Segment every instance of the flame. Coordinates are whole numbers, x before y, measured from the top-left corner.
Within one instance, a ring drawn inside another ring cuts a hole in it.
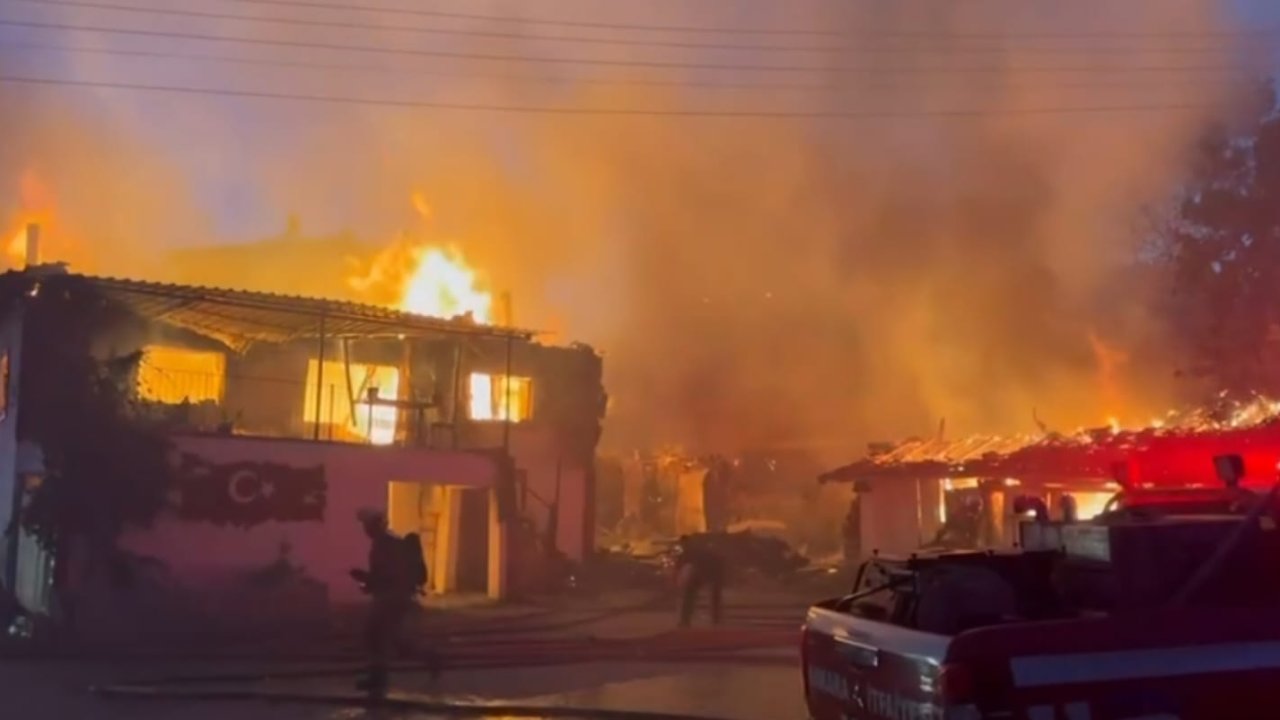
[[[27,233],[26,229],[29,223],[35,221],[24,219],[20,219],[17,223],[18,229],[12,233],[11,239],[7,244],[5,248],[5,254],[11,267],[21,267],[25,264],[26,258],[26,243]]]
[[[414,208],[423,220],[430,220],[432,213],[432,209],[430,205],[423,194],[419,192],[412,193],[411,200]]]
[[[417,260],[417,267],[412,273],[399,304],[402,310],[437,317],[448,318],[468,314],[479,323],[491,322],[492,296],[477,289],[475,272],[469,269],[460,252],[454,251],[452,258],[439,248],[417,248],[413,254]]]
[[[39,224],[46,237],[41,240],[47,245],[47,236],[55,221],[55,206],[51,193],[32,170],[27,170],[22,174],[19,184],[19,198],[18,207],[10,219],[4,237],[9,238],[4,248],[4,253],[10,267],[21,268],[26,264],[27,229],[30,224]]]
[[[417,241],[406,234],[374,257],[365,270],[348,278],[349,285],[375,302],[418,314],[447,319],[464,316],[483,324],[492,323],[493,297],[491,293],[481,289],[478,274],[456,247],[440,247]],[[414,193],[411,198],[413,206],[423,220],[430,219],[432,209],[420,193]]]
[[[1088,339],[1096,366],[1099,397],[1103,407],[1112,414],[1107,423],[1117,430],[1119,425],[1117,418],[1120,410],[1127,406],[1122,375],[1130,359],[1126,352],[1107,343],[1094,330],[1090,329]]]

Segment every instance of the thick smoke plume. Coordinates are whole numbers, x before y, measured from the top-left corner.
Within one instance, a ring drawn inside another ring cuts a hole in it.
[[[720,35],[551,28],[534,24],[453,22],[451,28],[525,30],[526,39],[450,37],[169,18],[163,28],[283,40],[514,55],[713,65],[807,65],[825,72],[620,67],[516,61],[496,63],[198,43],[200,53],[354,66],[331,70],[10,50],[2,59],[15,73],[306,94],[487,105],[646,109],[657,114],[597,116],[404,108],[5,86],[3,172],[14,183],[31,172],[56,191],[60,224],[95,271],[163,275],[163,250],[227,236],[225,214],[282,224],[290,212],[316,233],[345,229],[376,245],[419,223],[409,196],[422,192],[433,208],[432,238],[454,240],[496,289],[512,292],[518,321],[603,350],[613,402],[607,440],[618,448],[676,442],[701,450],[733,451],[746,447],[817,447],[842,460],[868,440],[934,431],[944,418],[948,434],[1034,430],[1033,415],[1057,430],[1104,423],[1109,415],[1138,422],[1177,399],[1162,332],[1151,305],[1162,291],[1158,274],[1131,268],[1143,212],[1174,192],[1198,129],[1231,105],[1230,69],[1250,61],[1208,34],[1230,28],[1234,18],[1214,0],[825,3],[679,3],[670,0],[630,9],[631,4],[556,3],[555,14],[634,24],[805,27],[839,31],[842,37]],[[701,43],[826,46],[818,52],[574,44],[535,37],[550,34]],[[136,28],[148,20],[90,10],[30,17]],[[119,48],[129,39],[30,32],[17,41]],[[677,113],[802,111],[811,117],[687,117]],[[552,14],[541,4],[485,4],[514,18]],[[282,266],[274,289],[291,291],[309,270]],[[190,54],[192,43],[160,41],[160,51]],[[343,277],[333,277],[334,294],[349,292]],[[352,18],[315,9],[307,18]],[[263,17],[303,14],[258,8]]]

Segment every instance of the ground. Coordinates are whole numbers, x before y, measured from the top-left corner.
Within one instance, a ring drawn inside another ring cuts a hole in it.
[[[805,715],[796,656],[799,626],[808,597],[730,593],[728,619],[721,627],[675,631],[672,608],[639,607],[632,601],[583,602],[551,608],[440,610],[419,624],[418,638],[450,628],[448,644],[434,643],[447,658],[445,672],[436,678],[412,657],[395,673],[391,698],[399,707],[366,708],[348,702],[358,670],[344,650],[313,653],[313,661],[276,649],[249,649],[200,657],[159,656],[84,660],[13,658],[0,663],[0,693],[7,715],[32,720],[124,719],[153,720],[255,719],[302,720],[373,718],[404,720],[439,716],[439,711],[414,709],[421,702],[510,704],[638,711],[742,720],[800,719]],[[131,683],[158,691],[201,694],[176,700],[101,697],[90,687]],[[491,718],[514,714],[496,708]]]

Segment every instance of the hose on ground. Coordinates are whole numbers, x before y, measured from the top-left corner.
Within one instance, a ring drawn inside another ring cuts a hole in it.
[[[139,686],[105,686],[90,689],[98,696],[111,699],[209,701],[247,701],[357,707],[370,707],[454,717],[474,717],[575,718],[586,720],[719,720],[711,717],[688,714],[591,708],[556,705],[461,703],[432,701],[401,697],[378,697],[330,694],[326,695],[241,689],[223,690],[195,690],[163,689]]]
[[[774,664],[795,662],[793,657],[753,657],[740,655],[747,651],[795,647],[795,633],[732,633],[721,631],[699,634],[695,631],[691,633],[665,633],[636,640],[599,640],[583,643],[545,643],[520,647],[486,648],[460,648],[461,652],[430,652],[422,659],[396,663],[393,667],[399,671],[451,672],[456,671],[575,664],[612,661],[629,662],[745,664]],[[263,682],[273,680],[341,676],[363,670],[363,662],[353,661],[329,666],[227,673],[176,675],[149,679],[141,683],[149,686]]]

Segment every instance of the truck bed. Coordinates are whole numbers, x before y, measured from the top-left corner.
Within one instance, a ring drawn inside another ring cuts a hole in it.
[[[1280,684],[1280,611],[1269,609],[1177,609],[1079,619],[1019,622],[961,632],[953,636],[923,632],[839,610],[839,599],[812,606],[806,618],[802,651],[807,702],[813,720],[930,719],[1087,720],[1137,718],[1169,718],[1219,720],[1280,717],[1275,695]]]

